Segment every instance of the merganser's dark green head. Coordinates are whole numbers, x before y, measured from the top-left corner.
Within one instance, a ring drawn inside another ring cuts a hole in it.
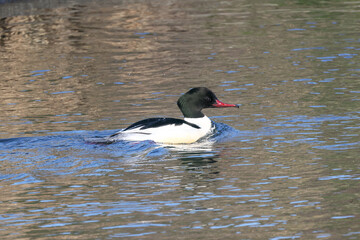
[[[207,88],[203,87],[197,87],[193,88],[180,97],[177,103],[178,106],[182,112],[185,118],[199,118],[205,115],[200,111],[205,108],[212,108],[231,107],[235,107],[239,108],[239,106],[234,104],[227,104],[222,102],[218,100],[216,96],[212,91]]]

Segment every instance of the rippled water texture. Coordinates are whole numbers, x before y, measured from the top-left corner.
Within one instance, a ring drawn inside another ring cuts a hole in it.
[[[358,1],[217,1],[213,0],[133,1],[0,1],[0,239],[273,239],[360,239],[360,156],[360,103],[360,5]],[[119,142],[112,144],[93,144],[85,139],[107,136],[143,118],[161,116],[182,117],[176,105],[178,97],[192,87],[205,86],[213,90],[221,101],[241,104],[240,109],[208,109],[204,111],[217,125],[218,131],[210,140],[188,145],[159,145],[152,142]]]

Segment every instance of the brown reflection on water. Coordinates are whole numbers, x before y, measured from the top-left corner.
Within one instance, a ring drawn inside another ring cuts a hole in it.
[[[57,126],[42,123],[41,116],[45,116],[50,122],[59,120],[56,115],[79,113],[74,117],[67,117],[68,121],[80,121],[111,117],[113,115],[111,103],[120,99],[130,105],[134,99],[142,101],[150,97],[156,87],[170,81],[164,77],[164,68],[171,69],[175,59],[169,59],[167,50],[159,50],[163,44],[158,43],[156,35],[169,31],[173,27],[163,25],[153,26],[155,21],[162,18],[171,19],[180,14],[171,14],[166,6],[158,5],[133,3],[125,6],[94,8],[77,5],[67,8],[57,8],[46,11],[42,10],[38,15],[6,17],[1,20],[2,36],[1,40],[2,64],[1,72],[4,78],[0,83],[4,113],[2,121],[19,122],[26,118],[41,125],[13,125],[11,132],[30,132],[37,129],[55,130]],[[64,126],[64,130],[71,130],[80,126]],[[152,87],[148,87],[141,82],[152,81]],[[47,70],[40,76],[36,76],[39,70]],[[169,43],[168,36],[162,36],[163,40]],[[114,84],[118,82],[126,83],[120,87]],[[150,38],[142,38],[143,33],[146,37],[149,31]],[[105,85],[105,91],[98,91]],[[120,74],[119,67],[124,69]],[[142,107],[142,114],[146,114]]]
[[[1,71],[5,78],[1,83],[4,113],[2,121],[20,123],[11,126],[11,130],[3,131],[11,134],[63,130],[118,128],[140,118],[157,115],[181,116],[175,104],[177,97],[191,87],[205,85],[221,93],[218,84],[225,79],[222,73],[213,73],[216,69],[230,70],[240,64],[263,67],[261,71],[253,70],[246,70],[239,76],[226,78],[240,83],[257,82],[256,86],[240,99],[238,94],[227,93],[227,99],[248,105],[256,95],[263,94],[263,88],[269,82],[279,81],[276,75],[285,73],[289,65],[288,60],[280,59],[272,60],[273,66],[268,66],[268,58],[255,56],[265,49],[276,49],[281,53],[283,45],[278,37],[282,29],[275,27],[267,28],[257,36],[247,34],[258,28],[259,14],[268,12],[264,9],[258,13],[262,5],[252,4],[237,7],[239,12],[228,14],[232,6],[225,5],[211,13],[202,13],[203,3],[179,2],[164,4],[146,2],[115,5],[105,5],[93,9],[91,4],[56,8],[39,11],[38,15],[18,16],[3,18],[1,23],[3,31],[1,45],[3,67]],[[298,89],[289,88],[281,95],[266,99],[267,104],[283,109],[282,100],[290,96],[295,97],[301,93]],[[206,61],[212,51],[216,52],[220,56],[213,61]],[[276,70],[273,76],[262,77],[263,72]],[[36,77],[37,70],[50,70]],[[119,125],[118,119],[130,119]],[[252,108],[245,108],[245,112],[253,111]],[[23,125],[28,120],[33,123]],[[104,122],[100,119],[111,119]],[[240,59],[240,63],[233,60]]]
[[[1,120],[6,126],[1,131],[13,135],[42,131],[56,131],[82,129],[113,129],[123,127],[132,122],[148,116],[181,116],[175,104],[179,95],[190,87],[203,85],[212,88],[223,101],[242,103],[240,114],[227,110],[219,112],[208,110],[208,115],[238,115],[234,121],[239,123],[248,118],[247,129],[255,129],[259,126],[253,122],[253,114],[262,114],[270,119],[282,112],[317,114],[319,110],[325,113],[344,110],[345,101],[347,109],[354,109],[356,102],[348,98],[346,102],[341,95],[334,96],[332,84],[323,85],[317,89],[321,94],[317,96],[309,95],[309,87],[304,83],[293,82],[294,79],[311,78],[318,80],[326,77],[325,70],[337,67],[330,63],[323,64],[307,56],[322,54],[320,50],[292,51],[300,47],[320,47],[331,44],[330,50],[340,48],[329,40],[329,36],[341,39],[337,31],[341,26],[334,25],[332,29],[321,31],[286,31],[293,29],[315,12],[300,11],[296,8],[280,9],[278,5],[243,1],[227,3],[186,1],[163,4],[150,2],[115,4],[105,3],[100,7],[91,3],[77,4],[37,11],[34,15],[6,17],[1,20],[2,31],[0,69],[3,79],[0,83],[3,114]],[[330,103],[327,109],[309,109],[308,105],[319,105]],[[233,82],[230,86],[240,90],[223,92],[228,88],[223,82]],[[348,76],[347,69],[341,69],[339,73]],[[49,70],[36,77],[37,70]],[[237,73],[227,74],[229,70]]]

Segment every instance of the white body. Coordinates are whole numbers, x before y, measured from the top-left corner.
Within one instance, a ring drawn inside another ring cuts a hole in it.
[[[151,140],[158,143],[180,144],[181,143],[192,143],[209,134],[213,131],[213,125],[211,120],[206,116],[199,118],[185,118],[184,120],[190,123],[195,124],[201,128],[195,128],[187,124],[183,124],[179,125],[171,124],[159,127],[142,129],[140,127],[132,129],[119,131],[115,136],[111,137],[107,140],[114,141],[122,140],[131,141],[138,141]]]

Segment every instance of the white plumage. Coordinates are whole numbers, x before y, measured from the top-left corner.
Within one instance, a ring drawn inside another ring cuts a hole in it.
[[[200,118],[185,118],[184,121],[197,125],[200,128],[196,128],[188,124],[174,125],[176,124],[170,124],[158,127],[142,129],[141,130],[142,126],[135,128],[127,130],[122,130],[111,136],[107,139],[110,141],[126,140],[127,141],[140,141],[149,140],[160,143],[176,144],[185,143],[191,143],[195,142],[204,137],[212,133],[214,129],[214,125],[210,119],[206,116]]]

